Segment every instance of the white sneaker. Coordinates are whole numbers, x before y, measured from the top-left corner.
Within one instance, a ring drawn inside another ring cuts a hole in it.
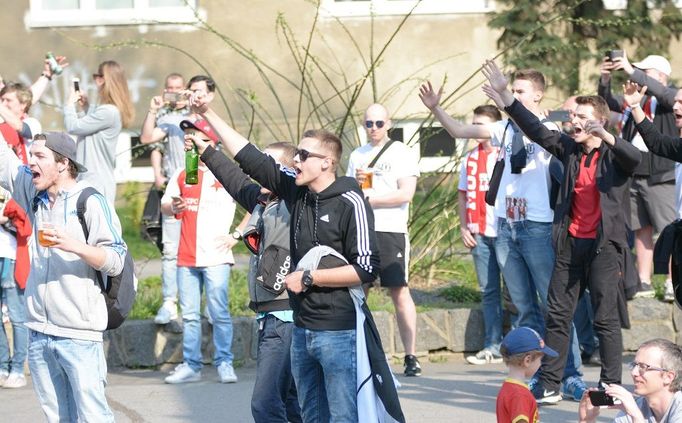
[[[3,384],[3,388],[20,388],[26,386],[27,382],[23,373],[18,373],[12,372]]]
[[[671,280],[666,280],[665,285],[664,297],[664,301],[668,302],[672,302],[675,301],[675,294],[672,282]]]
[[[177,319],[178,316],[176,303],[173,301],[164,301],[163,305],[159,309],[153,321],[157,324],[166,324],[173,320]]]
[[[6,370],[0,370],[0,386],[3,386],[9,376],[9,372]]]
[[[172,384],[179,384],[183,383],[196,382],[200,381],[201,377],[201,371],[196,371],[192,370],[188,364],[183,362],[175,368],[175,369],[170,375],[165,378],[165,383]]]
[[[493,353],[490,349],[484,348],[475,355],[466,357],[466,361],[470,364],[477,365],[494,364],[498,364],[503,362],[502,356],[498,352],[498,354]]]
[[[234,383],[238,381],[238,379],[231,364],[226,362],[222,362],[217,368],[219,379],[221,383]]]

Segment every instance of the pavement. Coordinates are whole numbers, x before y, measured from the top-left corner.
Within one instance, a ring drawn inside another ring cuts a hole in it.
[[[160,422],[252,422],[250,411],[250,398],[255,379],[255,367],[251,366],[235,369],[240,381],[234,384],[221,384],[217,382],[217,375],[212,365],[203,368],[203,378],[200,382],[181,385],[168,385],[162,381],[169,371],[143,370],[109,370],[106,392],[108,401],[115,414],[117,422],[153,423]],[[401,376],[402,366],[398,365],[392,366],[402,386],[398,391],[407,422],[495,422],[495,398],[506,373],[505,365],[471,366],[459,359],[453,358],[443,362],[422,362],[423,376],[409,378]],[[4,389],[0,391],[0,421],[17,423],[45,421],[28,377],[29,385],[19,389]],[[577,422],[578,402],[564,400],[556,405],[540,407],[540,420],[544,422]],[[599,375],[599,367],[584,367],[585,379],[589,386],[596,385]],[[616,410],[603,410],[598,422],[611,422],[616,414]],[[631,379],[624,365],[623,376],[627,389],[632,390]],[[626,356],[624,363],[632,358]]]

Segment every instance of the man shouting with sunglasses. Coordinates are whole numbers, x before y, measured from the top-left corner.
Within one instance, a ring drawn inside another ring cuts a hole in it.
[[[295,155],[293,168],[281,167],[269,156],[261,152],[222,120],[206,103],[202,93],[196,93],[190,100],[193,111],[201,115],[215,129],[227,151],[240,165],[244,172],[284,201],[291,212],[290,250],[293,270],[307,252],[317,246],[328,246],[343,256],[349,264],[334,268],[290,272],[285,279],[294,315],[291,351],[291,364],[304,422],[342,422],[358,421],[356,350],[356,320],[355,307],[348,288],[373,281],[379,272],[379,258],[377,249],[373,214],[356,182],[350,178],[336,176],[336,171],[342,152],[342,144],[337,136],[325,130],[309,130],[304,133]]]
[[[364,125],[367,133],[367,143],[351,152],[346,175],[357,179],[363,190],[366,199],[374,210],[376,231],[381,263],[380,282],[382,287],[388,288],[395,308],[398,326],[405,353],[404,364],[406,376],[421,376],[421,367],[415,355],[416,341],[416,308],[407,285],[408,279],[407,270],[410,250],[407,226],[409,215],[409,207],[415,192],[419,172],[417,156],[403,143],[390,140],[388,134],[391,124],[387,109],[378,103],[368,107],[365,113]]]

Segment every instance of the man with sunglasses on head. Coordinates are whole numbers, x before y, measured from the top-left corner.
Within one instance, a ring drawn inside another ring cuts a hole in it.
[[[193,111],[199,114],[215,129],[227,151],[238,162],[245,173],[284,200],[291,213],[290,228],[291,268],[295,269],[302,257],[317,245],[330,247],[343,256],[349,264],[334,268],[290,272],[285,280],[294,314],[291,354],[291,366],[297,388],[304,422],[339,422],[358,421],[356,341],[356,320],[355,307],[348,288],[373,281],[379,272],[379,259],[377,251],[373,214],[356,182],[350,178],[336,176],[336,171],[342,152],[342,144],[337,136],[325,130],[309,130],[304,132],[294,159],[294,168],[281,167],[269,156],[261,152],[222,120],[206,103],[203,93],[194,93],[190,101]]]
[[[416,308],[408,287],[409,236],[407,225],[409,217],[409,206],[414,195],[419,174],[418,158],[411,150],[401,142],[390,141],[388,134],[391,124],[387,110],[382,104],[371,104],[364,113],[364,124],[367,135],[367,143],[353,151],[350,156],[346,176],[355,177],[363,189],[364,195],[374,211],[381,266],[380,280],[382,287],[388,288],[395,308],[399,331],[405,352],[404,364],[406,376],[421,376],[420,364],[416,356]]]
[[[614,423],[632,423],[636,422],[657,423],[672,423],[682,421],[682,348],[674,343],[664,339],[655,339],[645,342],[639,347],[634,360],[629,367],[634,386],[634,394],[638,396],[637,399],[622,386],[614,384],[607,385],[604,393],[621,403],[608,408],[616,408],[621,410],[614,420]],[[587,392],[581,401],[579,408],[579,423],[595,423],[600,413],[600,408],[593,405]]]

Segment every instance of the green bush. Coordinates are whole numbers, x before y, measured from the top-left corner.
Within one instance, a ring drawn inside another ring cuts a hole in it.
[[[479,303],[482,299],[481,294],[478,288],[474,288],[470,286],[462,285],[454,285],[449,287],[445,288],[440,292],[440,296],[452,302],[459,303]]]

